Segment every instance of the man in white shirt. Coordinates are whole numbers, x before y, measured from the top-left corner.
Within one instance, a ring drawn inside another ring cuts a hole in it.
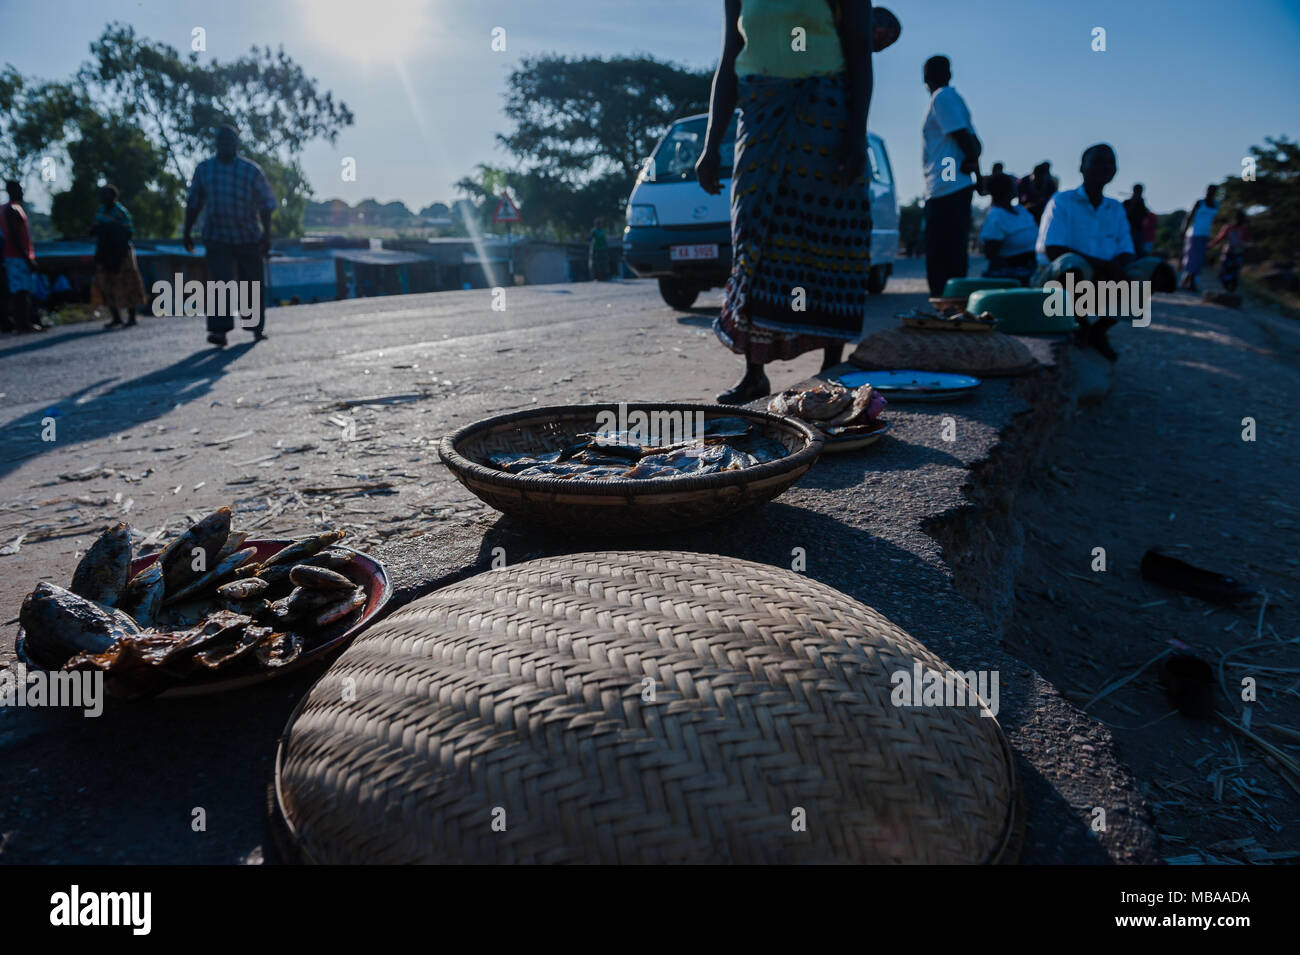
[[[1103,189],[1117,174],[1116,154],[1109,144],[1092,145],[1083,154],[1080,167],[1083,183],[1078,189],[1055,192],[1046,206],[1039,227],[1036,250],[1040,266],[1030,284],[1041,287],[1048,281],[1063,281],[1067,272],[1073,272],[1081,281],[1150,281],[1153,291],[1173,291],[1176,277],[1168,264],[1155,256],[1136,260],[1126,211],[1118,200],[1104,196]],[[1115,323],[1115,317],[1101,317],[1091,324],[1082,316],[1075,317],[1086,340],[1111,361],[1116,357],[1105,338],[1106,330]]]
[[[1116,176],[1117,164],[1113,148],[1106,144],[1097,144],[1084,151],[1080,169],[1084,182],[1078,189],[1058,192],[1049,200],[1040,223],[1036,247],[1040,263],[1054,262],[1070,252],[1084,259],[1092,268],[1093,274],[1100,278],[1124,278],[1124,270],[1135,256],[1126,214],[1119,200],[1103,196],[1103,188]]]
[[[971,224],[971,198],[980,175],[978,162],[982,147],[975,134],[969,111],[962,97],[950,86],[951,72],[948,58],[936,55],[926,60],[923,76],[932,96],[923,126],[923,167],[925,183],[925,218],[927,279],[931,296],[941,296],[947,279],[966,276],[968,265],[967,249]]]

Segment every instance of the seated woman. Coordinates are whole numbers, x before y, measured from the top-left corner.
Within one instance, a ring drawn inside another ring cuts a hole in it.
[[[1002,173],[994,173],[987,181],[992,202],[980,231],[980,237],[988,265],[984,273],[985,277],[1012,277],[1025,284],[1035,269],[1035,249],[1038,227],[1032,216],[1024,208],[1013,205],[1015,183],[1012,178]]]
[[[1041,219],[1036,246],[1039,267],[1029,284],[1039,287],[1051,280],[1062,281],[1067,272],[1074,272],[1077,280],[1090,281],[1151,281],[1153,292],[1173,292],[1177,284],[1177,275],[1169,264],[1154,255],[1136,259],[1126,211],[1119,201],[1103,195],[1103,188],[1115,177],[1117,166],[1114,149],[1107,144],[1097,144],[1084,151],[1080,168],[1084,183],[1077,189],[1056,193],[1049,201]]]

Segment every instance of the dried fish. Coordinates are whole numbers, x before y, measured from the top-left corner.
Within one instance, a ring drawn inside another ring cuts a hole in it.
[[[268,582],[260,577],[252,576],[220,585],[216,590],[217,594],[223,598],[240,600],[263,595],[269,587]]]
[[[751,431],[751,424],[743,418],[735,417],[715,418],[705,423],[704,437],[716,437],[729,438],[747,436]]]
[[[208,565],[220,563],[217,557],[230,535],[231,508],[224,506],[191,527],[163,549],[158,558],[163,570],[168,596],[173,597],[180,589],[203,572],[193,568],[195,550],[201,550]]]
[[[272,628],[247,626],[236,638],[211,645],[196,653],[194,659],[199,666],[211,670],[223,669],[254,651],[258,645],[273,633]]]
[[[749,455],[756,464],[768,463],[788,456],[791,452],[786,446],[776,439],[757,434],[752,434],[741,439],[728,442],[730,446]]]
[[[314,620],[317,627],[325,627],[343,620],[363,606],[366,600],[366,596],[363,588],[357,586],[351,595],[319,613]]]
[[[165,583],[161,565],[155,560],[132,578],[127,584],[120,602],[121,608],[126,612],[143,628],[149,628],[155,624],[162,607],[165,591]]]
[[[128,617],[49,582],[41,582],[25,599],[20,610],[19,621],[26,635],[28,651],[36,661],[57,666],[80,652],[104,652],[120,638],[138,633],[140,628]]]
[[[130,531],[127,524],[119,522],[96,539],[76,567],[69,590],[89,600],[112,606],[119,600],[127,584],[131,559]]]
[[[500,469],[512,473],[516,473],[526,468],[545,463],[553,463],[558,460],[562,452],[557,451],[541,454],[507,453],[503,452],[490,455],[488,459],[491,464]]]
[[[276,669],[294,662],[303,652],[303,639],[293,631],[273,632],[255,647],[255,655],[260,664],[267,669]]]
[[[212,589],[220,583],[224,582],[241,567],[253,559],[257,553],[255,548],[246,548],[230,555],[210,570],[202,574],[174,592],[169,592],[164,600],[164,604],[170,604],[198,594],[205,590]]]
[[[350,579],[343,575],[324,567],[316,567],[299,564],[294,566],[290,573],[290,578],[293,584],[307,589],[328,592],[348,592],[356,586]]]
[[[248,534],[244,532],[237,532],[232,530],[228,535],[225,542],[215,557],[214,562],[218,563],[242,547],[244,542],[247,538]]]
[[[284,564],[291,564],[298,563],[302,559],[314,555],[329,546],[343,539],[346,531],[336,530],[297,540],[284,548],[261,563],[263,568]]]

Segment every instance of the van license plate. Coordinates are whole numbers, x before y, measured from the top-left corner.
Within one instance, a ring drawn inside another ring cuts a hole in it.
[[[717,244],[699,244],[695,245],[682,245],[670,246],[670,261],[689,261],[716,260],[719,256],[719,248]]]

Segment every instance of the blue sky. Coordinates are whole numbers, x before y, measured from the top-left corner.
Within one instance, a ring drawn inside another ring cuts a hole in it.
[[[1116,146],[1120,171],[1111,193],[1124,197],[1135,180],[1145,182],[1150,205],[1158,210],[1187,207],[1210,182],[1240,172],[1242,157],[1267,134],[1300,137],[1300,0],[1249,0],[1236,4],[1195,0],[1100,0],[1072,4],[1023,0],[890,0],[904,27],[899,43],[875,57],[876,83],[869,124],[887,140],[903,200],[920,192],[920,129],[927,101],[920,66],[928,55],[942,51],[954,61],[954,85],[968,101],[989,162],[1002,159],[1017,174],[1048,158],[1066,188],[1078,184],[1078,154],[1092,142],[1106,140]],[[352,108],[358,120],[334,145],[314,144],[303,160],[318,197],[404,199],[412,208],[456,198],[451,184],[480,162],[509,165],[509,157],[496,148],[493,135],[505,129],[501,108],[506,78],[522,56],[547,52],[581,55],[648,54],[697,67],[712,67],[720,45],[722,0],[309,0],[39,0],[0,0],[0,60],[43,78],[66,78],[88,55],[88,45],[110,19],[130,22],[143,34],[187,51],[193,27],[204,27],[209,57],[228,58],[255,44],[281,45],[310,73]],[[347,155],[357,160],[357,182],[341,182],[339,161]],[[506,52],[491,52],[491,30],[505,28]],[[1106,53],[1091,51],[1094,27],[1106,29]]]

